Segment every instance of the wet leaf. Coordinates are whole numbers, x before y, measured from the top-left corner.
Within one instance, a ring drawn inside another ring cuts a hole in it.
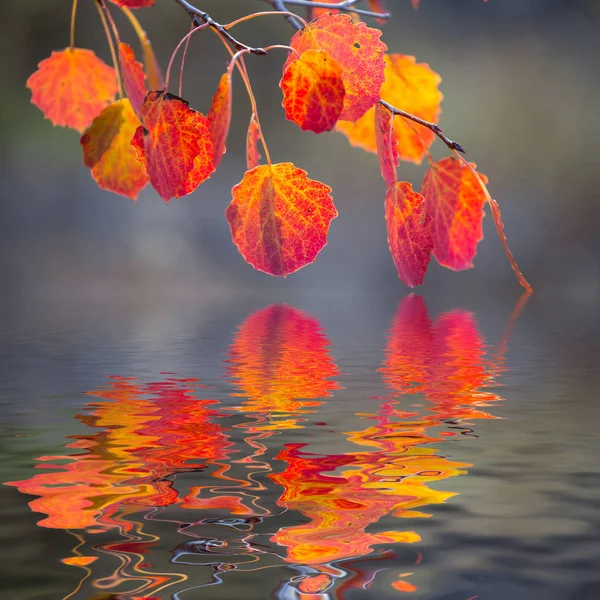
[[[140,110],[147,92],[145,80],[146,78],[144,71],[143,65],[135,60],[135,56],[131,47],[127,44],[123,43],[119,43],[119,60],[124,89],[127,96],[131,102],[131,105],[136,115],[140,118]]]
[[[311,22],[293,36],[290,45],[300,54],[310,49],[327,51],[331,57],[339,63],[343,71],[342,77],[345,89],[344,106],[340,118],[347,121],[356,121],[379,100],[381,87],[384,80],[385,65],[383,56],[387,48],[385,44],[380,41],[381,31],[367,26],[363,23],[353,23],[347,14],[326,14]],[[296,53],[290,53],[283,71],[293,62],[298,59]]]
[[[209,123],[209,128],[214,150],[214,165],[216,169],[222,157],[226,150],[226,141],[230,127],[232,103],[231,90],[229,83],[229,77],[226,72],[221,78],[216,92],[212,100],[212,104],[209,112],[207,116]]]
[[[397,181],[397,174],[396,169],[398,162],[396,143],[393,137],[393,133],[392,126],[393,116],[390,110],[378,103],[375,107],[375,112],[374,116],[375,120],[375,132],[377,151],[382,175],[388,186],[393,186]]]
[[[114,100],[117,90],[116,71],[107,65],[90,50],[77,48],[68,48],[62,51],[56,51],[48,58],[40,62],[37,70],[28,79],[27,86],[32,92],[32,101],[54,125],[69,127],[82,132],[102,110]]]
[[[285,70],[280,84],[283,94],[283,105],[287,118],[300,126],[302,130],[308,130],[318,133],[332,130],[338,120],[343,109],[345,92],[344,84],[342,78],[342,67],[326,51],[318,50],[306,50],[299,59],[291,62]]]
[[[473,267],[472,261],[475,255],[478,242],[483,238],[482,221],[484,216],[483,207],[486,197],[475,176],[467,166],[454,157],[447,157],[431,166],[427,172],[423,181],[422,192],[426,202],[426,209],[432,218],[432,233],[434,245],[433,254],[441,265],[456,270],[463,270]],[[487,178],[480,174],[482,181],[487,184]]]
[[[233,240],[244,259],[256,269],[272,275],[285,276],[296,271],[314,261],[317,255],[326,244],[330,221],[338,215],[330,195],[331,188],[322,183],[309,179],[306,172],[289,163],[263,165],[245,173],[243,181],[232,189],[233,199],[225,213],[230,225]]]
[[[141,108],[141,114],[143,126],[138,128],[131,142],[138,152],[138,160],[144,164],[153,186],[164,200],[168,201],[173,197],[177,198],[191,193],[214,172],[213,148],[208,120],[204,115],[190,108],[185,100],[163,91],[153,91],[148,94]]]
[[[131,144],[131,139],[140,124],[139,120],[134,112],[129,99],[123,99],[115,102],[103,110],[81,137],[84,164],[91,169],[92,176],[101,188],[129,197],[135,201],[140,190],[147,185],[149,179],[143,166],[137,159],[135,150]]]
[[[385,55],[385,81],[381,89],[381,98],[396,107],[427,121],[437,123],[439,119],[440,107],[443,96],[437,88],[442,79],[424,63],[416,63],[415,57],[398,54]],[[435,139],[435,135],[431,130],[397,116],[394,121],[394,137],[396,141],[399,159],[420,164],[427,151]],[[377,151],[373,116],[370,111],[355,124],[339,122],[336,128],[347,136],[351,145],[373,152]]]
[[[260,128],[255,115],[253,112],[248,129],[246,143],[246,154],[247,170],[251,170],[260,164],[261,155],[258,150],[258,143],[260,139]]]
[[[388,189],[385,202],[385,209],[389,247],[400,279],[410,287],[422,284],[431,258],[431,254],[434,247],[431,230],[431,218],[425,211],[425,201],[422,195],[413,191],[410,183],[404,182],[398,182]]]

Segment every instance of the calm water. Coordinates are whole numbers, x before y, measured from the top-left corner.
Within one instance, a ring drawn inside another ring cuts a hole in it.
[[[0,571],[4,599],[259,599],[302,600],[403,598],[429,600],[595,600],[600,598],[600,375],[600,317],[595,303],[560,306],[534,296],[526,302],[491,300],[453,302],[438,297],[370,298],[309,296],[285,303],[248,299],[173,304],[96,299],[13,303],[3,310],[0,364]]]

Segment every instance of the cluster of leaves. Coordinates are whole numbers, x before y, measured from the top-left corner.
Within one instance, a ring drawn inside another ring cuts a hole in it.
[[[470,269],[482,234],[483,207],[489,201],[500,237],[522,285],[529,288],[506,246],[498,207],[486,189],[487,179],[460,155],[461,146],[445,137],[438,125],[442,95],[438,89],[441,78],[430,67],[411,56],[388,53],[379,30],[344,12],[315,6],[309,24],[290,12],[283,15],[304,23],[287,45],[255,50],[235,40],[228,31],[238,22],[266,14],[257,13],[223,27],[186,2],[174,0],[188,11],[195,27],[176,48],[164,79],[146,36],[130,9],[151,6],[155,0],[109,0],[124,10],[140,36],[145,65],[136,61],[132,47],[122,42],[105,0],[95,0],[112,49],[114,68],[105,64],[92,51],[72,46],[45,59],[28,81],[33,101],[55,125],[68,126],[80,132],[84,163],[100,187],[134,199],[149,182],[166,202],[190,194],[215,171],[225,151],[231,117],[233,69],[238,68],[250,95],[252,110],[246,145],[247,170],[241,182],[232,188],[232,200],[226,212],[234,244],[247,262],[260,271],[283,277],[313,262],[326,243],[331,220],[338,215],[328,185],[310,179],[305,171],[288,162],[273,164],[265,142],[244,61],[244,54],[263,54],[275,48],[289,49],[280,84],[286,117],[302,129],[319,134],[337,129],[353,145],[378,154],[387,189],[385,206],[389,247],[401,281],[410,286],[422,285],[432,254],[441,265],[456,270]],[[190,107],[187,101],[168,92],[169,73],[177,50],[198,29],[213,28],[233,55],[206,116]],[[407,182],[398,180],[397,169],[400,159],[419,164],[426,157],[431,162],[419,193]],[[435,163],[428,150],[438,136],[453,154]],[[381,0],[369,0],[369,8],[384,16]],[[259,141],[263,147],[267,164],[261,164]],[[350,6],[347,0],[330,3]]]

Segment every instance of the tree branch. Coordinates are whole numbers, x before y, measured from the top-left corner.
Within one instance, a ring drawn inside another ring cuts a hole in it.
[[[197,8],[185,0],[173,0],[178,4],[186,11],[192,20],[195,26],[205,23],[220,34],[225,39],[234,46],[236,50],[245,50],[256,55],[264,55],[268,52],[262,48],[258,48],[250,47],[240,42],[228,32],[226,28],[212,19],[207,13]]]
[[[437,124],[426,121],[416,116],[394,107],[384,100],[380,100],[379,102],[394,114],[413,121],[429,129],[439,137],[446,145],[451,150],[455,150],[465,154],[465,151],[459,143],[450,139],[444,135],[442,129]]]
[[[338,3],[332,2],[325,2],[309,0],[266,0],[269,2],[275,7],[278,5],[283,7],[287,4],[294,6],[300,6],[310,8],[322,8],[326,9],[339,10],[364,16],[382,19],[387,19],[391,16],[390,13],[381,13],[374,11],[357,8],[354,6],[362,0],[344,0]]]

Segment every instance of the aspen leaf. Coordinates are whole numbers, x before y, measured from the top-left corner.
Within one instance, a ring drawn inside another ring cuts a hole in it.
[[[385,201],[385,211],[389,246],[399,277],[407,286],[412,287],[422,284],[431,258],[431,254],[434,246],[432,237],[431,226],[432,218],[425,211],[425,202],[422,195],[413,191],[411,184],[406,182],[397,182],[388,189]]]
[[[164,200],[168,202],[173,197],[177,198],[191,193],[214,172],[213,149],[208,120],[204,115],[190,108],[185,100],[164,91],[153,91],[148,93],[141,108],[141,118],[143,125],[138,128],[131,142],[137,151],[139,161],[144,164],[153,186]]]
[[[299,59],[291,62],[285,70],[280,84],[283,94],[283,106],[286,112],[286,117],[300,126],[302,130],[310,130],[316,133],[332,130],[338,120],[343,109],[345,92],[344,84],[342,78],[342,67],[326,51],[310,49],[304,52]]]
[[[482,222],[484,215],[483,207],[486,197],[476,177],[467,166],[454,157],[447,157],[432,165],[425,175],[422,188],[427,213],[432,216],[432,233],[434,245],[433,253],[440,264],[454,270],[463,270],[473,267],[472,261],[476,253],[477,244],[483,237]],[[479,174],[483,182],[488,183],[485,175]]]
[[[233,241],[246,261],[256,269],[272,275],[285,276],[296,271],[314,261],[317,255],[326,244],[330,221],[338,215],[330,194],[331,188],[322,183],[309,179],[306,172],[290,163],[259,166],[246,173],[241,183],[235,186],[232,191],[233,199],[226,211],[226,217],[230,225]]]
[[[126,7],[132,9],[136,9],[145,7],[149,7],[154,5],[155,0],[109,0],[113,3],[120,7]]]
[[[396,143],[393,137],[392,124],[393,116],[390,110],[378,103],[375,107],[374,113],[375,123],[375,132],[377,151],[382,175],[388,186],[393,186],[397,180],[397,174],[396,169],[398,162]]]
[[[440,107],[443,96],[437,88],[442,79],[424,63],[416,63],[415,57],[398,54],[385,55],[385,81],[381,89],[381,98],[391,104],[424,120],[437,123],[439,119]],[[428,149],[435,139],[435,135],[431,130],[397,116],[394,120],[394,136],[399,157],[403,160],[420,164]],[[342,122],[337,123],[337,129],[346,135],[351,145],[373,152],[377,150],[372,114],[369,112],[354,124]]]
[[[144,168],[136,158],[136,152],[131,143],[131,139],[140,123],[133,109],[129,99],[123,99],[115,102],[106,108],[95,118],[90,127],[86,130],[81,138],[84,164],[91,169],[92,176],[101,188],[129,197],[135,201],[140,190],[147,185],[149,180]]]
[[[97,115],[114,100],[117,90],[116,71],[107,65],[90,50],[77,48],[68,48],[61,51],[54,51],[50,57],[40,62],[37,70],[28,79],[27,86],[32,92],[32,101],[54,125],[69,127],[81,132],[88,127]]]
[[[258,150],[258,143],[260,139],[260,128],[255,114],[253,112],[248,129],[246,141],[246,155],[247,171],[259,166],[260,162],[261,156]]]
[[[209,123],[209,128],[214,150],[214,165],[216,169],[222,157],[226,150],[226,141],[230,127],[232,103],[231,88],[229,82],[229,77],[226,72],[221,78],[216,92],[213,98],[211,107],[207,116]]]
[[[382,32],[377,29],[367,27],[363,22],[353,23],[349,16],[344,14],[333,15],[328,13],[311,22],[292,37],[290,44],[301,56],[307,49],[326,50],[331,57],[339,63],[342,68],[342,77],[345,89],[344,107],[339,118],[346,121],[356,121],[380,99],[380,92],[384,79],[385,64],[383,57],[387,47],[380,39]],[[284,72],[290,64],[299,58],[291,52],[284,67]]]
[[[140,110],[147,93],[147,90],[145,81],[146,77],[144,71],[143,65],[135,60],[135,56],[133,50],[128,44],[123,43],[119,43],[119,60],[124,89],[127,96],[136,115],[140,118]]]

